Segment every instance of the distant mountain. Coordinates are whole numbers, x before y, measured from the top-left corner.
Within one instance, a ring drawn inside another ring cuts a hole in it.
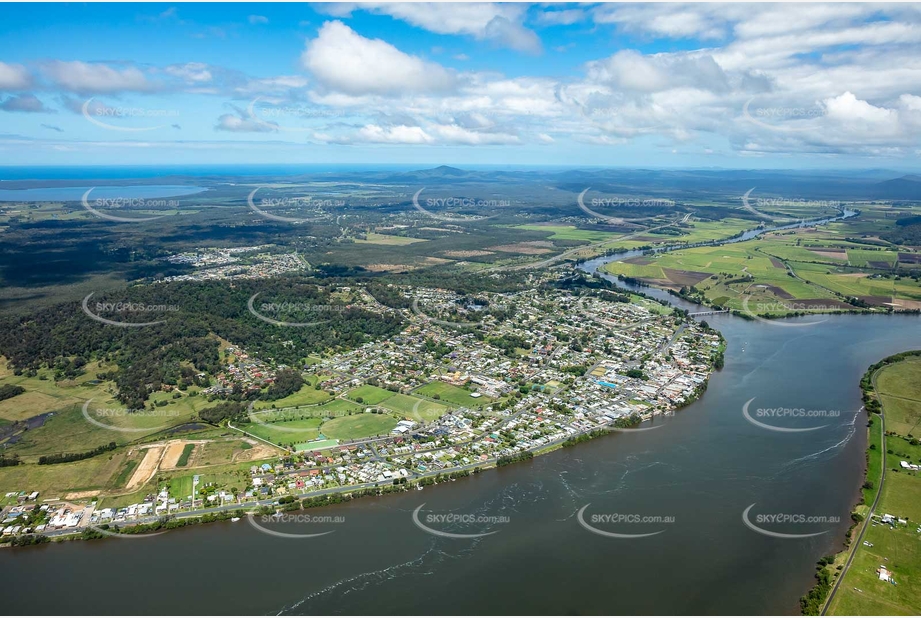
[[[921,176],[917,175],[906,175],[901,177],[877,183],[874,187],[873,193],[878,195],[880,198],[898,200],[921,200]]]
[[[431,170],[426,170],[431,175],[435,175],[456,176],[465,175],[469,173],[464,170],[449,166],[443,165],[438,167]]]

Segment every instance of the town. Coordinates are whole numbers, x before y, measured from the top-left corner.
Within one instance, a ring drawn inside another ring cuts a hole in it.
[[[723,350],[722,335],[680,312],[650,299],[579,287],[571,290],[557,286],[573,277],[570,271],[557,269],[545,274],[533,274],[524,291],[504,294],[482,293],[469,298],[446,290],[405,286],[394,288],[408,308],[385,307],[361,286],[340,291],[367,311],[400,313],[407,325],[395,336],[348,351],[319,358],[301,368],[307,383],[323,400],[313,404],[263,407],[252,401],[245,419],[226,423],[253,444],[262,443],[280,456],[249,466],[247,486],[232,487],[195,474],[190,484],[166,483],[137,504],[95,510],[95,501],[82,507],[68,502],[46,502],[36,514],[36,496],[23,491],[2,512],[5,535],[35,533],[63,535],[94,526],[149,522],[161,517],[275,504],[278,500],[420,482],[426,479],[514,462],[615,429],[625,431],[656,416],[670,414],[700,396]],[[202,392],[218,398],[237,388],[246,396],[256,396],[284,367],[261,361],[235,345],[225,348],[227,365]],[[346,423],[354,430],[338,434],[334,426]]]

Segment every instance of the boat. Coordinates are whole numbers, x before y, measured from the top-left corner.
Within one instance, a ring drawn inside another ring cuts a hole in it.
[[[239,517],[232,517],[231,520],[231,522],[236,522],[240,521],[241,518]]]

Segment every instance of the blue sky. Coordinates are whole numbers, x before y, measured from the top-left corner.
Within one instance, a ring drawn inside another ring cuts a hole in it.
[[[918,5],[815,4],[799,5],[462,4],[173,4],[5,5],[0,31],[0,165],[107,165],[247,163],[609,165],[613,166],[779,168],[879,167],[916,170],[921,139],[921,10]]]

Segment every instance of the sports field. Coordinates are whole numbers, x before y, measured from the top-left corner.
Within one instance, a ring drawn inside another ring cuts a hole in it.
[[[428,422],[436,419],[443,415],[447,410],[449,406],[436,402],[401,394],[396,394],[380,403],[382,406],[394,411],[403,416],[411,418],[417,421]]]
[[[365,384],[353,390],[348,393],[348,398],[361,404],[374,406],[389,398],[394,394],[393,392],[370,385]]]
[[[337,418],[324,423],[321,427],[322,434],[330,439],[350,440],[384,434],[388,434],[397,424],[397,420],[389,414],[382,414],[362,413]]]
[[[472,397],[470,392],[463,388],[457,387],[441,381],[433,381],[415,390],[415,393],[447,403],[470,408],[478,408],[492,403],[495,400],[485,396],[477,398]]]
[[[276,422],[252,423],[242,426],[241,429],[260,437],[274,444],[288,444],[309,441],[317,438],[320,426],[324,422],[319,418],[306,418],[308,419]]]

